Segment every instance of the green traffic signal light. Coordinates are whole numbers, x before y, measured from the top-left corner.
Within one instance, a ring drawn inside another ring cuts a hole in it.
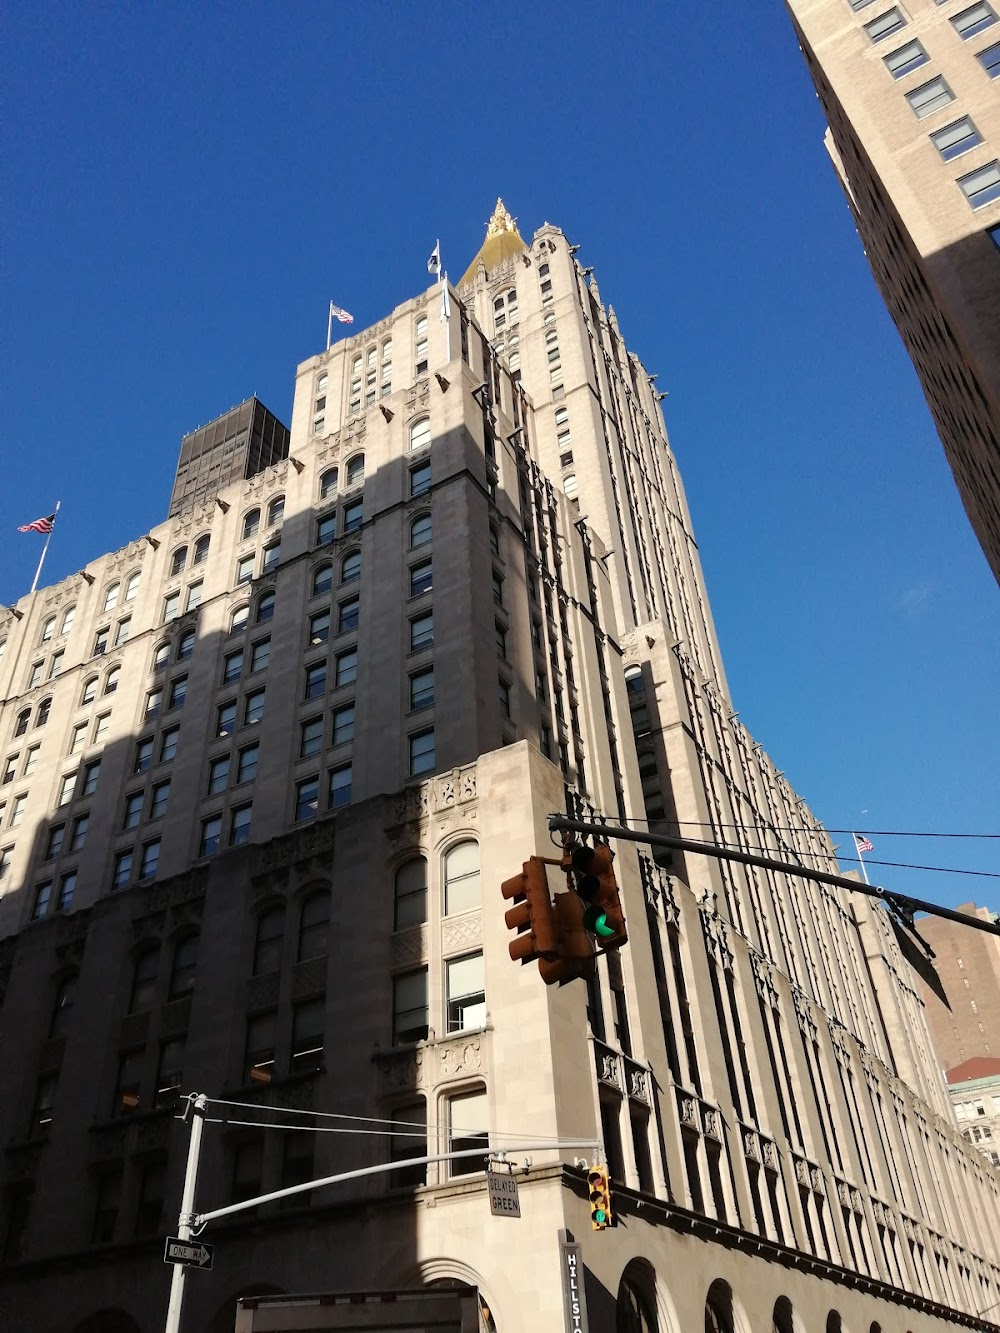
[[[602,938],[607,938],[615,935],[616,931],[607,924],[607,912],[599,906],[590,906],[585,912],[583,918],[584,928]]]

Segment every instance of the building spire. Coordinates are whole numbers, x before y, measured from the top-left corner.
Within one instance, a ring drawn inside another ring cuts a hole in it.
[[[516,220],[510,214],[504,205],[501,197],[498,197],[494,211],[487,226],[487,238],[499,235],[504,232],[512,231],[517,235],[517,227]]]
[[[517,222],[504,205],[502,198],[498,197],[493,213],[487,225],[486,235],[483,244],[459,282],[459,286],[474,280],[480,261],[488,272],[503,261],[525,251],[527,247],[517,228]]]

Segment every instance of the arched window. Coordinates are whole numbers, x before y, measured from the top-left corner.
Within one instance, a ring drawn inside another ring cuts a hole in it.
[[[117,605],[120,589],[120,584],[116,582],[109,586],[106,590],[103,603],[102,610],[106,612],[112,609]]]
[[[267,523],[269,527],[280,522],[283,517],[285,505],[285,497],[282,495],[273,498],[268,505],[267,514]]]
[[[64,611],[60,633],[66,635],[72,627],[75,617],[75,605],[69,607]]]
[[[706,1297],[705,1312],[705,1333],[735,1333],[734,1326],[732,1291],[728,1284],[720,1278],[712,1283]]]
[[[400,930],[427,921],[427,860],[421,856],[408,861],[400,867],[395,876],[394,907],[394,930]]]
[[[411,423],[409,436],[410,450],[416,450],[431,444],[431,425],[428,417],[423,417]]]
[[[134,966],[129,1005],[129,1013],[135,1013],[151,1009],[156,993],[160,951],[159,945],[151,945],[144,949],[137,955]]]
[[[414,548],[430,542],[432,538],[432,517],[430,511],[416,516],[410,524],[410,547]]]
[[[297,957],[300,962],[307,959],[326,955],[328,946],[328,932],[330,908],[330,893],[326,890],[319,890],[305,899],[302,906],[299,929]]]
[[[658,1326],[653,1306],[636,1282],[624,1275],[619,1286],[616,1307],[616,1318],[615,1327],[616,1333],[657,1333]]]
[[[430,542],[432,538],[432,517],[430,512],[426,512],[414,518],[410,525],[410,547],[414,548]]]
[[[115,667],[106,675],[103,694],[107,695],[112,694],[117,691],[120,679],[121,671],[120,667]]]
[[[257,508],[250,511],[244,516],[242,528],[242,540],[246,540],[254,535],[258,532],[260,524],[260,509]]]
[[[184,937],[176,946],[171,973],[168,999],[173,1000],[187,996],[194,989],[199,943],[199,937],[196,932]]]
[[[173,552],[171,559],[169,576],[173,577],[181,573],[185,566],[187,558],[187,546],[182,546]]]
[[[262,596],[257,603],[256,622],[258,624],[268,622],[273,618],[275,605],[276,594],[272,591]]]
[[[169,661],[170,646],[169,641],[163,641],[155,647],[153,656],[152,667],[153,671],[156,672],[164,669]]]
[[[361,550],[356,550],[344,555],[341,567],[341,583],[359,579],[361,571]]]
[[[314,596],[331,592],[333,578],[333,571],[331,563],[324,563],[315,570],[312,583],[312,595]]]
[[[176,657],[176,661],[181,661],[186,660],[191,657],[196,640],[196,632],[193,628],[184,632],[181,636],[178,642]]]
[[[123,600],[126,602],[134,600],[136,598],[141,577],[141,571],[134,571],[126,580]]]
[[[795,1333],[793,1309],[789,1299],[784,1296],[780,1296],[775,1303],[772,1316],[773,1333]]]
[[[81,706],[92,703],[96,697],[97,692],[98,678],[95,675],[87,680],[84,684],[81,696]]]
[[[66,1036],[74,1004],[78,979],[78,974],[73,973],[61,979],[57,986],[53,1008],[50,1021],[49,1034],[50,1038]]]
[[[359,483],[364,479],[365,465],[365,457],[364,453],[358,453],[348,460],[346,467],[346,485],[351,486]]]
[[[51,614],[43,623],[41,631],[41,642],[47,642],[53,638],[55,632],[56,616]]]
[[[562,478],[563,489],[564,493],[569,500],[576,500],[578,493],[578,481],[575,473],[568,473]]]
[[[446,853],[444,868],[444,915],[450,915],[481,907],[480,869],[479,846],[473,839],[457,844]]]
[[[209,534],[204,534],[195,541],[194,549],[193,564],[200,564],[206,560],[209,552],[211,538]]]
[[[276,906],[262,913],[258,919],[255,940],[253,962],[253,976],[276,972],[280,970],[285,917],[285,910],[283,906]]]
[[[230,633],[234,634],[244,630],[249,620],[249,605],[244,605],[235,609],[231,614],[230,627]]]
[[[843,1326],[842,1319],[838,1311],[832,1309],[828,1314],[825,1327],[827,1333],[843,1333]]]
[[[320,498],[324,499],[336,494],[338,487],[338,469],[335,467],[324,472],[320,479]]]
[[[14,738],[25,734],[28,729],[30,721],[30,709],[26,709],[19,712],[13,734]]]
[[[625,668],[624,675],[627,688],[630,692],[639,693],[643,693],[645,689],[644,679],[641,666],[637,664],[631,664]]]
[[[44,726],[48,720],[51,708],[51,698],[46,698],[40,702],[36,713],[35,726],[37,728]]]

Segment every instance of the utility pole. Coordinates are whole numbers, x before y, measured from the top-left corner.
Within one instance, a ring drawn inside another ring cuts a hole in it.
[[[188,1155],[178,1223],[178,1238],[184,1242],[191,1239],[195,1217],[194,1210],[195,1195],[207,1098],[205,1094],[191,1094],[183,1117],[192,1124]],[[165,1333],[180,1333],[180,1324],[186,1278],[186,1265],[179,1263],[174,1263],[165,1329]]]

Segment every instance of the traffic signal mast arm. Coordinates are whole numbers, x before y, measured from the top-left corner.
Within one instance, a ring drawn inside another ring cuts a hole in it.
[[[1000,936],[1000,925],[961,913],[945,907],[831,873],[698,841],[626,828],[596,821],[590,822],[569,819],[560,815],[552,815],[547,823],[551,832],[584,834],[634,842],[737,862],[827,884],[880,899],[911,924],[914,911],[921,911]]]

